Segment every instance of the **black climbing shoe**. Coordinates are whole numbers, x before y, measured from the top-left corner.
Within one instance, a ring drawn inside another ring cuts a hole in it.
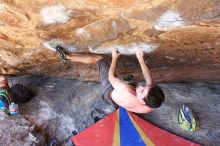
[[[68,55],[68,52],[61,46],[57,46],[56,49],[57,52],[59,53],[61,61],[64,63],[68,62],[68,58],[67,60],[66,55]]]

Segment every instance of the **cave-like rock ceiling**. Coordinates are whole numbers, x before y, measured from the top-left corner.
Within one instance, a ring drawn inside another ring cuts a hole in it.
[[[112,48],[117,48],[123,54],[120,59],[117,70],[121,77],[128,74],[133,75],[139,79],[143,79],[140,68],[134,54],[137,47],[142,47],[146,53],[145,59],[151,71],[155,81],[162,82],[201,80],[220,80],[220,4],[219,0],[55,0],[51,1],[47,0],[0,0],[0,73],[18,75],[31,74],[55,76],[80,79],[85,80],[98,80],[98,73],[95,65],[86,65],[78,63],[70,63],[63,64],[59,59],[59,55],[55,52],[53,47],[58,45],[62,46],[70,52],[102,54],[106,59],[110,61],[110,53]]]

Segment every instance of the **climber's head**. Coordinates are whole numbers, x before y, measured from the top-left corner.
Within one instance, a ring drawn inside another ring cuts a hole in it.
[[[25,103],[31,100],[34,95],[32,91],[20,84],[16,84],[10,88],[10,92],[13,98],[14,102],[19,103]]]
[[[149,92],[144,98],[143,101],[144,99],[145,105],[146,105],[152,108],[157,108],[161,106],[161,105],[164,101],[165,97],[163,93],[163,92],[159,86],[155,85],[152,87],[151,88]]]

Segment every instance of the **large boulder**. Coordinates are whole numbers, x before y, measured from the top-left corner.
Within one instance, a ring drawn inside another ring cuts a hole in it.
[[[220,21],[220,4],[218,0],[187,0],[183,1],[175,0],[93,0],[55,0],[51,1],[47,0],[36,1],[24,0],[8,0],[6,1],[0,1],[0,73],[21,75],[29,73],[76,78],[86,80],[98,80],[98,74],[94,65],[86,65],[69,63],[65,65],[60,62],[58,55],[50,46],[60,45],[66,48],[70,52],[103,54],[109,60],[111,49],[116,47],[123,55],[120,61],[118,73],[122,75],[132,74],[139,79],[143,79],[138,63],[133,54],[138,47],[143,47],[146,53],[145,58],[152,72],[153,78],[157,81],[209,80],[220,80]]]

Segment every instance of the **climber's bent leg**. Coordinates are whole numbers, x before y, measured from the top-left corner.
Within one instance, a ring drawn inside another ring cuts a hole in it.
[[[112,104],[116,107],[118,107],[118,105],[114,103],[114,102],[111,97],[111,93],[113,90],[114,89],[111,84],[108,77],[109,77],[109,67],[110,67],[108,63],[103,59],[100,59],[96,64],[99,72],[99,76],[101,81],[103,97],[105,99],[111,104]]]
[[[70,61],[74,62],[89,64],[95,64],[98,60],[102,59],[102,56],[101,55],[91,54],[70,54],[72,55],[67,55],[66,58],[72,60]]]

